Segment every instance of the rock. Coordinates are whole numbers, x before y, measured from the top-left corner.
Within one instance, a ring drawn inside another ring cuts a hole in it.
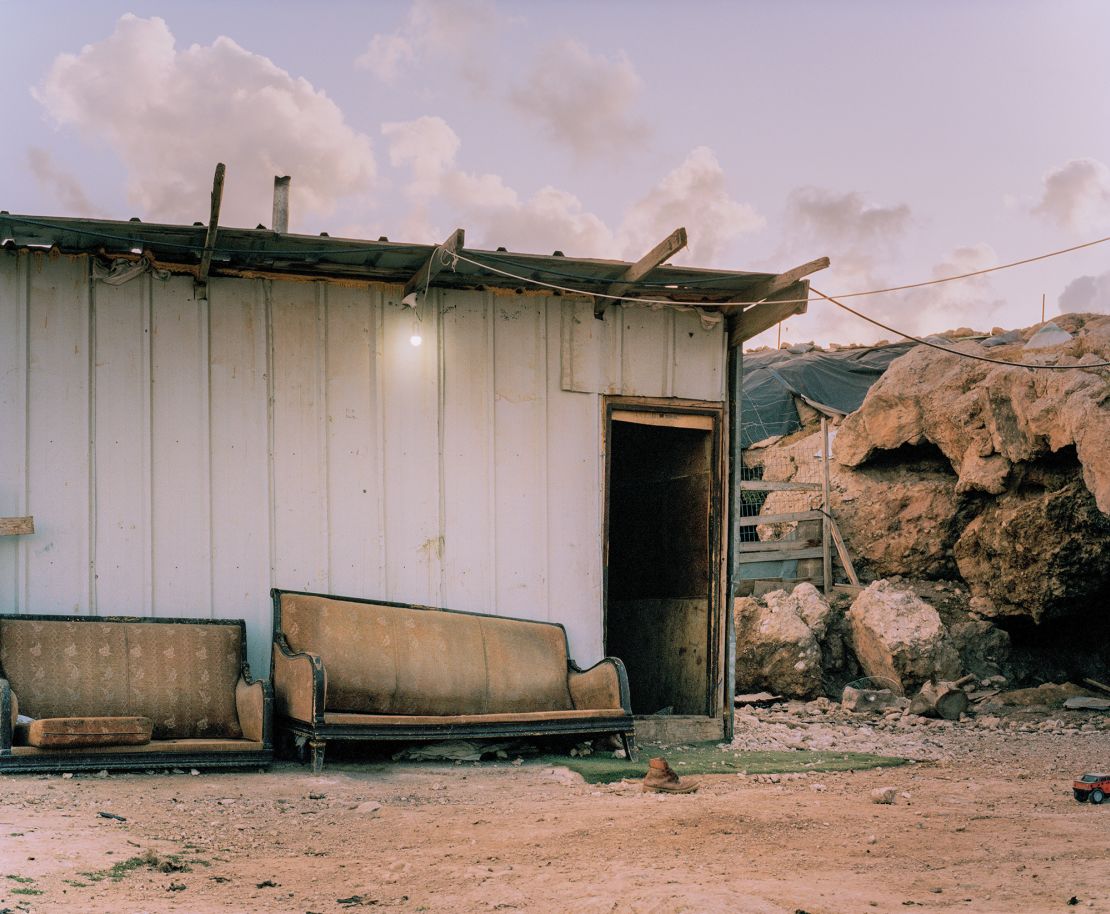
[[[1028,616],[1035,622],[1060,619],[1083,612],[1089,604],[1101,601],[1110,590],[1110,564],[1103,559],[1110,550],[1110,517],[1101,512],[1075,470],[1032,471],[1026,474],[1023,487],[989,503],[966,528],[955,544],[954,555],[961,574],[978,598],[974,604],[977,611],[989,617]]]
[[[372,801],[366,801],[356,806],[353,811],[358,814],[373,816],[377,816],[380,812],[382,804]]]
[[[957,492],[1002,493],[1014,464],[1034,462],[1074,446],[1086,484],[1102,513],[1110,513],[1110,451],[1104,444],[1110,437],[1110,381],[1105,372],[1083,371],[1081,363],[1110,359],[1110,315],[1062,315],[1055,323],[1076,337],[1060,348],[1060,356],[1077,364],[1073,371],[1034,372],[982,363],[919,346],[894,361],[884,375],[870,390],[860,409],[846,418],[838,430],[834,459],[846,466],[859,466],[885,451],[928,442],[938,447],[958,474]],[[1020,345],[998,346],[992,356],[1011,361],[1022,361]],[[976,351],[977,343],[956,343],[952,348]]]
[[[1002,670],[1010,668],[1011,643],[1009,633],[984,620],[971,620],[950,625],[949,635],[960,657],[962,667],[983,680],[982,687],[989,688],[993,681],[993,677],[999,675]]]
[[[1110,699],[1099,698],[1083,696],[1077,696],[1064,700],[1064,708],[1071,710],[1088,710],[1105,711],[1110,710]]]
[[[871,802],[878,805],[890,805],[894,804],[897,793],[896,789],[892,787],[884,787],[872,790],[870,793]]]
[[[737,598],[734,609],[737,635],[736,689],[741,692],[765,689],[788,697],[807,698],[819,694],[822,686],[822,658],[818,638],[827,630],[829,607],[820,594],[811,584],[801,584],[790,595],[780,590],[768,593],[762,602],[755,598]]]
[[[893,681],[905,691],[915,690],[929,679],[956,679],[959,674],[959,657],[951,642],[936,610],[910,591],[902,590],[883,579],[873,583],[856,598],[848,614],[856,656],[867,675]]]
[[[899,705],[900,696],[888,689],[860,689],[849,686],[843,690],[841,705],[844,709],[853,712],[879,712],[891,709],[896,709]]]

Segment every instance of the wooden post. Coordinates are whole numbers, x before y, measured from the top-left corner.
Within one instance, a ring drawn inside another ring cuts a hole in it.
[[[1041,323],[1043,324],[1045,321],[1046,301],[1046,297],[1045,293],[1042,293],[1042,310]]]
[[[207,300],[207,284],[211,262],[216,242],[225,176],[225,164],[217,163],[214,174],[213,185],[210,202],[210,218],[200,262],[197,273],[195,288],[195,295],[198,300]]]
[[[826,416],[821,415],[823,482],[822,552],[823,564],[824,590],[826,596],[831,594],[833,584],[831,550],[831,533],[829,520],[831,516],[830,479],[829,460],[829,441],[828,420]]]
[[[272,232],[283,234],[288,233],[290,185],[291,176],[275,176],[274,181],[272,215]]]

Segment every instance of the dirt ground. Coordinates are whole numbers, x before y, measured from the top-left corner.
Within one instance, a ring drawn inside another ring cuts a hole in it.
[[[269,772],[0,777],[0,912],[317,912],[321,914],[387,907],[416,912],[733,912],[737,914],[852,914],[909,910],[996,912],[1110,911],[1110,805],[1080,805],[1071,797],[1070,780],[1081,771],[1110,767],[1110,729],[1047,724],[1018,728],[948,727],[930,733],[928,760],[893,769],[827,774],[704,777],[699,793],[685,796],[644,795],[635,784],[589,786],[565,769],[507,762],[458,765],[333,762],[320,777],[292,763],[278,763]],[[870,791],[890,785],[898,791],[894,805],[875,805]]]

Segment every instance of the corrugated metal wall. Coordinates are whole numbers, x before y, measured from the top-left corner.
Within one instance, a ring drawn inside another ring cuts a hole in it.
[[[4,251],[0,256],[0,515],[34,514],[35,535],[0,538],[0,611],[241,617],[248,620],[252,666],[265,673],[270,629],[269,587],[315,590],[564,622],[577,661],[592,664],[602,653],[600,391],[721,400],[724,345],[721,328],[703,329],[696,314],[614,308],[603,325],[586,302],[500,292],[434,292],[421,310],[422,346],[411,346],[413,312],[397,305],[398,287],[215,278],[207,302],[194,299],[192,279],[140,277],[118,287],[91,280],[88,258]]]

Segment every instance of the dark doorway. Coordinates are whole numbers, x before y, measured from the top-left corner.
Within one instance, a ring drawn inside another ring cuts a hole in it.
[[[706,715],[715,713],[713,689],[715,666],[714,625],[717,577],[716,558],[717,421],[715,416],[619,410],[612,410],[608,423],[606,652],[623,660],[628,671],[633,713],[642,714]]]

